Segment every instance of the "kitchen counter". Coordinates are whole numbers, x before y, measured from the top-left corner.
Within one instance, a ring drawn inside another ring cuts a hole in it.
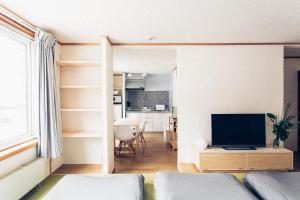
[[[151,110],[147,111],[143,110],[126,110],[126,112],[133,113],[170,113],[173,111],[167,110],[161,110],[163,111],[157,110]]]
[[[168,130],[169,126],[169,117],[172,116],[172,112],[168,110],[159,111],[155,110],[144,111],[139,109],[140,110],[136,109],[137,110],[132,110],[126,111],[126,117],[129,118],[134,118],[138,120],[140,121],[138,122],[146,122],[145,127],[145,131],[150,132],[161,132],[165,130]]]

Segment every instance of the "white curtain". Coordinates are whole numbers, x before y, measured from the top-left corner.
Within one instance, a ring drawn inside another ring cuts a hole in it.
[[[39,69],[39,148],[38,150],[39,156],[46,158],[55,158],[59,157],[62,153],[61,121],[60,112],[60,105],[58,93],[58,88],[56,84],[56,71],[55,52],[56,40],[54,36],[42,30],[38,30],[35,37],[36,47],[36,54],[37,58],[36,63]]]

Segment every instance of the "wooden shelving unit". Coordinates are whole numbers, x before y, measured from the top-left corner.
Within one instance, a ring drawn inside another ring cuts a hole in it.
[[[99,85],[61,85],[60,88],[63,89],[100,89],[103,87]]]
[[[113,62],[112,46],[109,40],[106,36],[101,36],[98,44],[57,44],[56,65],[57,88],[60,92],[60,103],[61,125],[63,151],[61,157],[54,159],[50,159],[51,171],[60,171],[64,173],[82,173],[87,168],[95,168],[94,173],[113,173],[113,155],[110,148],[113,144],[114,137],[113,128],[113,98],[106,98],[112,95],[112,78],[113,72],[111,67]],[[55,169],[60,166],[58,170]]]
[[[64,146],[64,150],[63,154],[64,158],[64,164],[102,164],[102,132],[103,104],[102,106],[103,99],[102,88],[103,84],[102,80],[103,74],[100,60],[101,58],[101,46],[67,45],[66,46],[62,46],[61,57],[57,64],[60,74],[60,86],[61,102],[62,130],[62,134]]]
[[[92,132],[76,131],[64,131],[63,134],[63,138],[100,138],[102,137],[100,132]]]
[[[87,108],[61,108],[61,112],[100,112],[103,110],[99,109]]]
[[[57,64],[58,65],[61,67],[99,67],[101,66],[101,62],[99,61],[88,61],[84,60],[80,61],[74,60],[75,61],[70,60],[68,61],[58,61]]]
[[[178,149],[177,142],[177,117],[175,117],[171,116],[170,118],[169,116],[169,136],[170,140],[169,142],[173,150],[173,151]]]

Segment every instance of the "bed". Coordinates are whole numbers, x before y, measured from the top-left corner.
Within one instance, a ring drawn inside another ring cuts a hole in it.
[[[155,174],[154,181],[154,186],[156,194],[156,200],[210,200],[258,200],[255,196],[233,176],[230,174],[221,173],[201,174],[186,174],[171,172],[159,172]]]
[[[97,200],[101,199],[106,200],[143,200],[144,178],[142,175],[132,174],[130,175],[111,176],[105,177],[99,177],[79,175],[67,175],[62,178],[46,196],[43,200],[81,200],[86,199],[93,200]]]
[[[281,173],[269,172],[250,172],[245,176],[244,181],[245,185],[262,199],[269,200],[296,200],[300,199],[300,172],[285,172]]]

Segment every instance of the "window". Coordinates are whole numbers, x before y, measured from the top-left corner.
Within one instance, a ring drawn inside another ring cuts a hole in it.
[[[0,24],[0,98],[0,150],[29,139],[31,137],[32,119],[31,99],[32,99],[32,46],[32,41],[23,35]]]

